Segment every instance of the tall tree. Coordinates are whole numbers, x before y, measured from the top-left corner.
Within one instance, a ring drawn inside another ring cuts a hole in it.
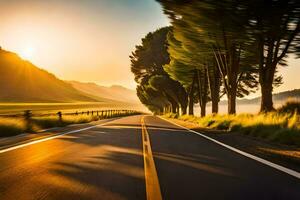
[[[243,5],[237,1],[231,0],[226,1],[208,0],[199,1],[193,0],[176,1],[160,0],[164,8],[165,13],[168,14],[174,27],[174,32],[175,36],[179,32],[183,33],[184,37],[181,41],[185,48],[190,47],[191,52],[199,56],[198,63],[200,59],[203,66],[212,67],[217,66],[219,71],[228,100],[228,113],[233,115],[236,111],[236,97],[246,95],[256,86],[257,82],[255,78],[254,70],[250,69],[254,66],[254,60],[249,59],[253,57],[253,43],[249,39],[244,25],[248,20],[246,11],[240,7]],[[211,55],[213,55],[215,60],[215,66],[211,60]]]
[[[261,111],[265,112],[274,110],[272,96],[273,85],[280,81],[280,76],[276,76],[278,65],[285,65],[285,59],[289,53],[294,53],[298,50],[300,42],[300,0],[256,0],[246,2],[248,14],[250,16],[248,28],[248,35],[251,35],[257,44],[257,61],[259,65],[259,81],[261,88],[261,94],[262,98],[261,103]]]
[[[140,99],[142,103],[143,103],[151,110],[156,109],[158,113],[170,106],[173,113],[178,113],[180,106],[182,113],[186,114],[187,100],[187,95],[184,89],[180,83],[171,79],[167,73],[163,70],[163,65],[167,64],[170,60],[169,55],[167,51],[167,42],[166,44],[167,37],[170,27],[166,27],[158,30],[152,33],[149,33],[146,37],[142,39],[142,45],[136,46],[136,50],[132,54],[130,57],[131,61],[131,70],[135,76],[135,80],[139,85],[137,88],[137,92]],[[157,99],[164,99],[163,103],[158,106]],[[169,103],[165,103],[166,99]],[[153,105],[150,104],[153,100]],[[165,108],[160,107],[164,105]]]

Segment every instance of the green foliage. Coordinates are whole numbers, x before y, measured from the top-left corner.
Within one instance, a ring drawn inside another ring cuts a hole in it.
[[[243,9],[245,2],[205,0],[207,1],[172,1],[160,0],[165,12],[169,17],[173,26],[173,35],[168,36],[169,50],[171,60],[170,64],[165,67],[170,76],[188,86],[191,82],[193,70],[198,69],[201,73],[203,77],[203,73],[209,81],[205,80],[199,81],[198,93],[203,93],[199,95],[199,100],[200,104],[205,104],[205,97],[208,90],[207,82],[209,82],[210,96],[215,105],[219,100],[220,86],[220,80],[222,77],[223,86],[223,90],[227,95],[229,99],[229,107],[228,109],[230,113],[235,113],[235,100],[237,96],[242,97],[256,90],[257,83],[257,72],[254,42],[248,37],[246,26],[249,19],[247,14],[247,10]]]
[[[131,55],[132,69],[137,83],[151,88],[168,100],[173,112],[179,103],[183,109],[187,105],[180,103],[186,101],[187,97],[181,98],[173,93],[177,91],[170,87],[171,81],[166,79],[171,78],[177,81],[184,87],[188,94],[189,106],[189,113],[193,114],[193,103],[199,102],[201,110],[201,116],[205,116],[206,101],[212,100],[212,113],[217,113],[220,96],[226,94],[228,101],[228,114],[236,114],[236,98],[245,96],[257,90],[260,83],[262,95],[261,111],[273,111],[272,92],[274,87],[282,84],[282,77],[278,72],[277,65],[286,65],[285,58],[290,52],[299,54],[300,28],[300,2],[295,0],[268,0],[264,1],[258,0],[251,1],[243,0],[238,1],[232,0],[221,1],[217,0],[157,0],[162,6],[165,13],[170,19],[172,27],[164,28],[149,34],[142,41],[142,45],[136,47],[136,51]],[[157,105],[151,105],[151,98],[144,98],[148,95],[140,95],[147,106],[157,111]],[[226,121],[219,125],[225,128],[230,127]],[[160,112],[162,106],[165,110],[168,105],[159,106]]]
[[[170,107],[173,112],[178,112],[180,104],[181,110],[186,110],[187,99],[187,95],[184,89],[180,83],[170,78],[168,74],[164,71],[163,66],[170,62],[169,54],[167,51],[167,37],[170,27],[166,27],[158,30],[152,33],[147,34],[147,36],[142,39],[142,45],[136,46],[136,50],[132,54],[130,57],[131,61],[131,70],[135,77],[135,81],[139,84],[137,87],[137,94],[141,102],[148,107],[151,111],[155,113],[159,113],[163,112],[166,108]]]

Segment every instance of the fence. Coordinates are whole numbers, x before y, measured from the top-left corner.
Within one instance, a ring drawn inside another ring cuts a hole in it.
[[[133,110],[98,110],[84,111],[68,112],[64,113],[61,111],[59,111],[55,113],[38,113],[34,114],[33,111],[29,110],[25,110],[23,113],[7,114],[0,114],[0,117],[23,117],[27,118],[34,117],[38,117],[55,116],[62,117],[62,115],[91,115],[109,117],[118,115],[122,115],[141,114],[141,112]]]
[[[7,117],[20,118],[24,119],[26,126],[26,128],[28,131],[32,129],[33,120],[31,120],[35,117],[48,117],[52,116],[57,117],[58,122],[63,122],[63,116],[72,116],[70,115],[77,116],[81,116],[85,115],[90,116],[95,116],[97,120],[98,119],[105,119],[114,117],[118,117],[125,116],[141,114],[141,112],[133,110],[98,110],[84,111],[68,112],[64,113],[61,111],[56,112],[58,113],[41,113],[43,114],[34,113],[30,110],[26,110],[22,113],[10,114],[0,114],[0,117]]]

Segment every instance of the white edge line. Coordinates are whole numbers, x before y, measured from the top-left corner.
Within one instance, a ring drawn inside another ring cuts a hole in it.
[[[172,124],[182,128],[198,135],[204,138],[220,145],[230,150],[249,158],[254,160],[271,167],[288,174],[297,178],[300,179],[300,173],[296,171],[282,166],[271,162],[262,158],[261,158],[245,152],[233,147],[218,141],[205,135],[195,131],[187,128],[176,123],[166,119],[159,116],[158,116],[159,118],[164,120]]]
[[[95,125],[80,129],[70,131],[61,133],[61,134],[56,135],[42,139],[37,140],[22,144],[10,147],[9,147],[5,149],[0,150],[0,154],[14,150],[25,147],[31,145],[43,142],[57,138],[68,134],[75,133],[90,129],[94,128],[98,126],[102,126],[107,124],[111,122],[112,121],[109,121],[102,124]]]

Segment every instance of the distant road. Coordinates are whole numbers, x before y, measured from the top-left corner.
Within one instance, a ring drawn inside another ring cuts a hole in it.
[[[213,142],[154,116],[132,116],[113,120],[104,123],[100,120],[96,126],[86,127],[81,130],[80,125],[71,127],[73,129],[63,135],[31,144],[19,146],[0,153],[0,200],[56,199],[63,200],[87,199],[116,200],[128,199],[133,200],[153,199],[176,200],[197,200],[232,199],[250,200],[271,199],[285,200],[300,199],[300,179],[294,177],[227,149]]]

